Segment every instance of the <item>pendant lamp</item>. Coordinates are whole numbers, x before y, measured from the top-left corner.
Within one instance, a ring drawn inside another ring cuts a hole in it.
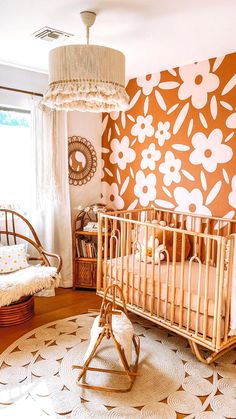
[[[94,45],[89,45],[89,28],[94,24],[96,17],[96,13],[89,11],[85,11],[80,13],[87,30],[87,44],[83,45],[72,45],[60,46],[50,51],[49,58],[49,87],[42,100],[42,105],[55,110],[100,112],[123,111],[128,108],[128,102],[129,98],[125,90],[125,55],[119,51],[102,46]]]

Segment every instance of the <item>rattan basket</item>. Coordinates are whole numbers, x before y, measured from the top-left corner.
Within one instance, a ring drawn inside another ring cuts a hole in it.
[[[29,320],[33,317],[34,313],[34,296],[26,296],[28,297],[23,296],[17,303],[12,303],[11,305],[7,306],[0,307],[0,327],[7,327],[12,326],[23,323]]]

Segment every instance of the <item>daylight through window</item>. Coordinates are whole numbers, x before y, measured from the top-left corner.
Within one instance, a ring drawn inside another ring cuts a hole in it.
[[[29,207],[30,197],[30,169],[31,165],[30,160],[30,112],[28,111],[15,110],[4,108],[0,108],[0,205],[1,207],[5,206],[17,209],[25,210]]]

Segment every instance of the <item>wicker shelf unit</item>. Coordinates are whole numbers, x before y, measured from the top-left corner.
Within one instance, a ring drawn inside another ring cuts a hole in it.
[[[73,285],[74,289],[79,288],[83,288],[96,289],[97,283],[97,254],[98,232],[97,230],[92,229],[92,231],[86,231],[86,227],[88,230],[88,223],[94,224],[98,222],[98,211],[105,212],[111,209],[100,203],[90,205],[83,210],[80,210],[76,216],[74,221],[73,234]],[[110,234],[110,225],[108,228],[108,232],[102,234]],[[84,243],[89,243],[88,248],[84,247]]]

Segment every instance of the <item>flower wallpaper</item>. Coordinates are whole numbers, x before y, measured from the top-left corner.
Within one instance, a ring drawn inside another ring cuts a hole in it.
[[[125,112],[115,112],[103,115],[102,157],[103,161],[102,194],[102,201],[118,209],[131,209],[149,206],[153,203],[160,207],[193,213],[222,216],[229,218],[235,217],[236,204],[236,53],[220,57],[130,80],[126,89],[130,99],[129,109]]]

